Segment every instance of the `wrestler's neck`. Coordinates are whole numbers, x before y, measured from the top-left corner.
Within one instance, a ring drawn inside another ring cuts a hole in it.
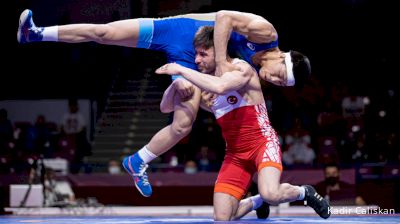
[[[252,56],[252,60],[253,64],[262,67],[269,61],[275,60],[279,60],[281,56],[281,52],[282,53],[278,47],[277,47],[267,50],[260,51],[256,53]]]

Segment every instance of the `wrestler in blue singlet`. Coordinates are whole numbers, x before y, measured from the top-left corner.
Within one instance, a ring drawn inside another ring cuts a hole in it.
[[[138,42],[136,47],[143,48],[165,52],[167,56],[168,63],[175,62],[186,67],[197,70],[197,66],[195,63],[195,50],[193,46],[193,40],[198,29],[202,26],[213,26],[215,21],[199,20],[190,18],[170,17],[169,18],[159,19],[139,19],[140,28]],[[273,48],[278,46],[278,40],[265,44],[258,44],[248,41],[243,35],[233,32],[232,33],[228,47],[230,53],[248,62],[254,67],[258,69],[252,62],[251,58],[256,52]],[[173,79],[178,78],[175,75]]]

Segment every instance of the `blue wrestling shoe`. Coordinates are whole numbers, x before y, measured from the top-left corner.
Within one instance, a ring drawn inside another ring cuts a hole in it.
[[[17,34],[17,39],[19,43],[24,43],[40,41],[44,38],[42,33],[43,32],[44,28],[40,27],[36,27],[33,21],[32,16],[32,11],[28,9],[26,9],[21,13],[19,21],[19,26]]]
[[[142,195],[146,197],[150,197],[152,193],[152,189],[150,184],[148,180],[148,177],[146,171],[148,165],[144,163],[137,153],[132,156],[125,157],[122,164],[126,171],[133,177],[134,181],[136,187]]]

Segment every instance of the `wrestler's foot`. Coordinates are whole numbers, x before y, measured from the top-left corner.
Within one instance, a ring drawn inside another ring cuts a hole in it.
[[[44,38],[42,33],[44,29],[44,28],[40,27],[36,27],[33,21],[32,16],[32,11],[28,9],[26,9],[21,13],[19,21],[19,27],[17,33],[17,39],[19,43],[24,43],[40,41]]]
[[[148,165],[144,163],[137,153],[136,153],[132,156],[125,157],[122,164],[126,171],[133,177],[134,181],[136,187],[143,196],[147,197],[151,196],[152,192],[152,188],[148,180],[148,177],[146,171]]]
[[[268,203],[264,202],[263,203],[260,207],[256,209],[257,218],[260,219],[267,219],[269,217],[270,209],[270,205]]]
[[[327,200],[325,199],[320,195],[319,195],[313,187],[309,185],[302,185],[305,189],[305,193],[304,204],[309,206],[313,208],[319,216],[325,219],[329,218],[330,214],[329,210],[330,206]]]

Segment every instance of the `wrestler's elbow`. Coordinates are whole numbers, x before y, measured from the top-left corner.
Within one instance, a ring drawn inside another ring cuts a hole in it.
[[[218,95],[223,95],[228,92],[228,86],[223,83],[221,84],[220,84],[216,86],[215,85],[213,89],[215,90],[213,92]]]
[[[169,107],[160,107],[160,111],[163,113],[169,113],[173,112],[173,108]]]
[[[230,21],[231,19],[231,17],[228,11],[226,10],[219,10],[221,11],[217,11],[216,16],[216,20],[218,21],[222,21],[222,20],[226,21]]]
[[[94,36],[93,38],[95,42],[103,44],[109,43],[107,42],[112,39],[113,34],[112,29],[108,24],[101,24],[97,25],[98,24],[94,25],[94,33],[93,31]]]

